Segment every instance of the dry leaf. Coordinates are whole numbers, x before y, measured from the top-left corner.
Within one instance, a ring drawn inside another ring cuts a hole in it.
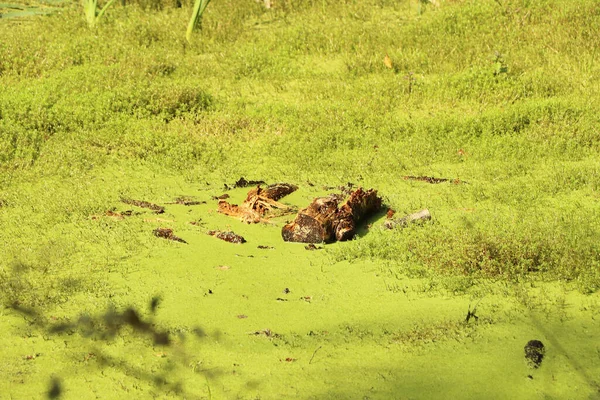
[[[391,58],[386,54],[384,59],[383,61],[386,67],[390,69],[394,68],[393,67],[393,64]]]

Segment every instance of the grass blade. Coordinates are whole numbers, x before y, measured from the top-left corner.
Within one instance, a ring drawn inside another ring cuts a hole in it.
[[[191,43],[191,36],[194,31],[200,29],[202,17],[204,11],[210,1],[211,0],[196,0],[194,6],[193,13],[187,28],[186,37],[187,41]]]
[[[103,15],[106,10],[115,0],[109,0],[106,4],[101,10],[98,14],[96,18],[97,19],[98,19]]]

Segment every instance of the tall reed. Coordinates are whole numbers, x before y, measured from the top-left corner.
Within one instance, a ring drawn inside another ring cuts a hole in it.
[[[196,0],[195,2],[192,16],[189,22],[186,34],[186,38],[188,42],[191,42],[191,37],[193,32],[200,29],[201,27],[202,16],[206,8],[210,1],[211,0]]]

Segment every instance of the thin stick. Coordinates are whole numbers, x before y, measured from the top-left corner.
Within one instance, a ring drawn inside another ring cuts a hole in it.
[[[322,346],[319,346],[313,353],[311,359],[309,361],[309,365],[313,363],[312,362],[317,352],[321,347],[322,349]]]
[[[208,379],[208,377],[205,377],[206,381],[206,385],[208,389],[209,400],[212,400],[212,394],[210,386]]]

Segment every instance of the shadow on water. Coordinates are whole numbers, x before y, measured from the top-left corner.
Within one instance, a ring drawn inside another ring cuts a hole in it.
[[[383,205],[380,210],[370,215],[363,220],[360,221],[357,228],[355,237],[360,238],[366,236],[372,228],[372,225],[384,219],[386,215],[387,211],[387,206]]]
[[[185,398],[195,398],[193,394],[184,392],[183,381],[178,379],[175,370],[176,365],[171,364],[161,369],[148,371],[142,367],[135,366],[123,358],[113,356],[101,350],[97,344],[108,343],[115,339],[126,329],[133,334],[134,340],[146,341],[150,338],[152,345],[167,348],[174,346],[174,340],[169,332],[156,328],[152,317],[144,318],[139,310],[129,306],[122,311],[110,306],[106,311],[98,315],[82,314],[75,320],[57,323],[51,322],[39,311],[33,308],[21,306],[17,303],[12,303],[8,307],[25,318],[31,326],[35,326],[43,331],[49,336],[60,336],[77,334],[81,337],[89,340],[90,347],[89,354],[93,356],[99,369],[115,369],[126,375],[151,384],[155,390]],[[48,384],[46,395],[48,399],[59,399],[66,388],[63,381],[67,376],[53,375]],[[191,336],[201,340],[208,336],[202,328],[197,327],[191,330]],[[154,296],[149,303],[149,312],[154,315],[160,302],[160,296]],[[207,379],[219,376],[219,371],[197,371]],[[182,355],[175,363],[184,364],[186,356]],[[177,339],[182,342],[186,336],[182,333],[177,333]]]

